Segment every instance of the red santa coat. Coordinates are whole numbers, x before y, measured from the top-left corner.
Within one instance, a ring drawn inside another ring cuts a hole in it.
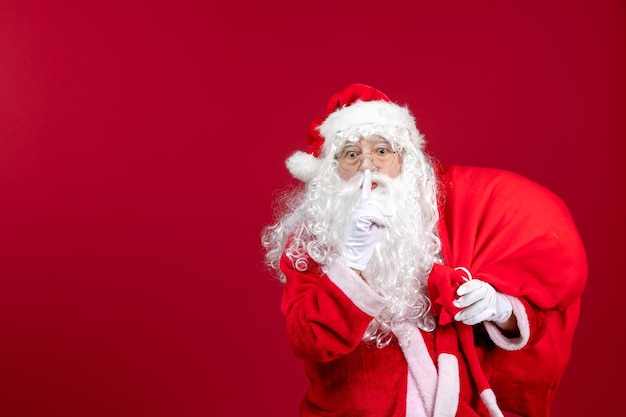
[[[439,171],[442,190],[439,229],[445,265],[435,265],[429,279],[431,296],[435,296],[433,312],[442,318],[452,296],[448,290],[465,274],[454,268],[464,267],[476,278],[489,282],[512,301],[520,332],[519,336],[509,339],[490,323],[473,327],[476,342],[471,349],[462,346],[458,323],[442,323],[435,332],[423,332],[409,326],[400,333],[409,340],[395,340],[387,347],[380,349],[363,343],[361,339],[369,323],[385,306],[386,301],[340,261],[335,261],[324,270],[312,261],[306,271],[296,271],[287,255],[281,259],[281,268],[286,277],[281,309],[286,321],[288,338],[296,355],[303,359],[310,386],[301,404],[301,416],[408,416],[429,415],[488,416],[489,412],[480,393],[486,385],[494,390],[499,408],[527,416],[548,417],[550,403],[568,361],[587,271],[585,252],[575,226],[567,209],[558,197],[540,186],[518,175],[493,169],[450,166]],[[444,367],[441,358],[446,356],[458,359],[457,375],[449,379],[449,361]],[[458,385],[449,387],[445,381],[456,379]]]

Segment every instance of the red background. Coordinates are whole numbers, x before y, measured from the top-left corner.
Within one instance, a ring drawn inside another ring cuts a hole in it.
[[[623,1],[316,1],[218,2],[184,1],[0,1],[0,416],[221,416],[226,415],[295,416],[305,385],[301,364],[290,352],[279,312],[280,287],[263,268],[258,234],[271,219],[273,193],[290,182],[283,161],[293,150],[304,149],[305,132],[311,118],[322,115],[328,96],[352,82],[369,83],[412,109],[431,150],[443,162],[497,167],[518,172],[554,190],[570,207],[589,253],[590,274],[572,358],[553,408],[555,416],[610,415],[622,402],[625,342],[622,329],[624,281],[623,156],[625,89],[626,6]]]

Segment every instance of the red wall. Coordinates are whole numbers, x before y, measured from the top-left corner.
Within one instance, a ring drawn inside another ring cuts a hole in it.
[[[497,167],[518,172],[554,190],[570,206],[588,251],[591,272],[572,359],[554,406],[554,416],[610,415],[621,395],[620,385],[609,382],[624,375],[624,342],[619,326],[623,314],[624,272],[623,140],[625,132],[626,7],[621,0],[556,1],[272,2],[136,1],[0,1],[0,416],[220,416],[227,415],[294,416],[305,385],[300,363],[290,352],[279,312],[280,287],[263,268],[258,234],[271,219],[271,199],[290,180],[283,164],[290,152],[303,148],[308,121],[321,114],[330,95],[351,82],[367,82],[412,108],[433,152],[443,162]]]

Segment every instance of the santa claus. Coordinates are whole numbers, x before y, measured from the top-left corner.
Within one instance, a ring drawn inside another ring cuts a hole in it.
[[[437,165],[425,152],[425,143],[408,108],[391,102],[382,92],[363,84],[353,84],[330,98],[325,117],[313,120],[309,131],[307,152],[298,151],[287,159],[287,169],[303,186],[283,196],[275,223],[262,231],[267,262],[284,284],[281,310],[285,318],[289,340],[296,355],[303,359],[310,385],[301,404],[301,416],[502,416],[504,410],[526,416],[548,417],[553,396],[568,361],[587,270],[585,253],[572,218],[563,203],[548,190],[516,174],[494,169]]]

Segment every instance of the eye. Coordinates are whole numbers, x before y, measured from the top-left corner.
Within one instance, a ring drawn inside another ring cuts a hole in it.
[[[348,159],[354,159],[359,157],[360,153],[358,150],[354,149],[346,149],[343,153],[343,158]]]
[[[393,152],[389,147],[381,146],[376,149],[376,153],[379,155],[383,156]]]

